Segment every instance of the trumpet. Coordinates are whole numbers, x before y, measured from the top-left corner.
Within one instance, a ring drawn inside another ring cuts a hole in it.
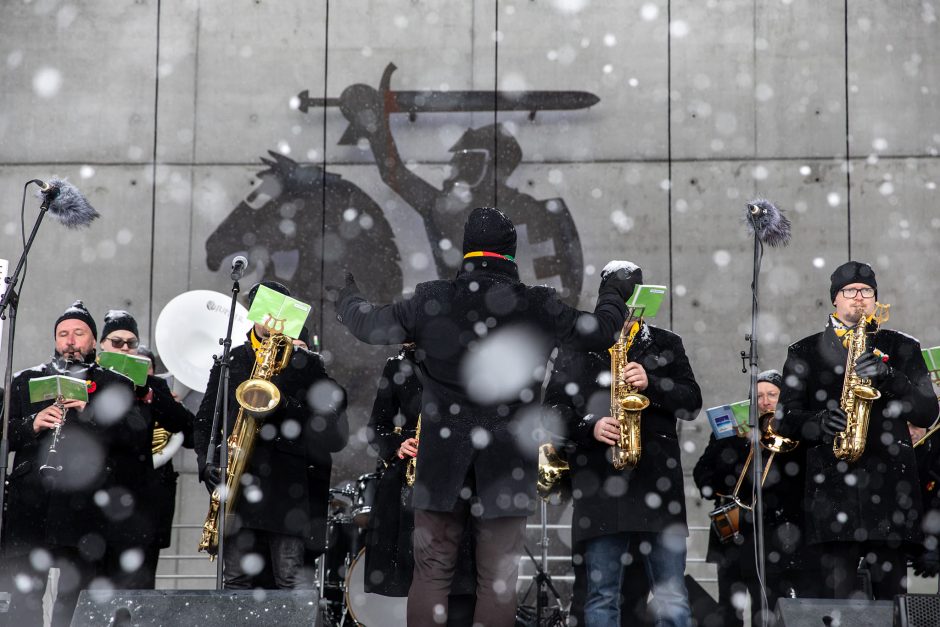
[[[753,459],[754,451],[751,447],[737,482],[731,495],[718,495],[731,500],[711,511],[709,515],[712,521],[712,527],[722,543],[727,543],[740,535],[740,509],[751,511],[751,507],[741,501],[738,495]],[[760,485],[763,485],[769,473],[774,457],[777,453],[785,454],[794,450],[798,446],[799,441],[784,437],[773,429],[774,412],[770,411],[761,415],[758,420],[761,429],[760,446],[770,452],[768,458],[761,474]]]

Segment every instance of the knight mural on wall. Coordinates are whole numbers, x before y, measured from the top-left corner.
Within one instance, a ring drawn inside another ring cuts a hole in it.
[[[271,158],[260,158],[267,168],[258,173],[259,184],[227,217],[206,240],[206,263],[215,272],[236,254],[246,254],[255,268],[262,268],[258,280],[276,280],[294,285],[296,299],[310,303],[320,302],[322,285],[351,272],[378,295],[389,300],[401,294],[403,284],[399,252],[390,226],[380,207],[358,186],[316,165],[302,165],[280,154],[269,152]],[[380,259],[383,265],[381,276],[371,271]]]
[[[450,149],[449,173],[440,190],[405,166],[390,129],[389,117],[392,112],[406,112],[414,118],[415,109],[402,110],[402,93],[389,90],[389,79],[396,66],[389,64],[378,91],[362,83],[346,88],[339,100],[341,110],[351,126],[340,143],[349,143],[351,138],[367,138],[383,181],[421,215],[431,247],[438,275],[441,279],[453,276],[461,261],[459,246],[463,225],[471,210],[478,206],[497,206],[511,217],[516,226],[519,241],[516,261],[523,281],[554,286],[569,303],[577,303],[583,280],[583,254],[574,220],[563,198],[539,200],[508,185],[508,180],[522,160],[522,148],[502,123],[467,130]],[[513,94],[487,92],[488,98],[484,103],[491,110],[529,110],[531,118],[537,109],[571,109],[589,106],[598,100],[593,95],[582,92],[524,92]],[[453,110],[478,110],[476,92],[461,92],[467,95],[466,107],[455,103]],[[434,102],[433,93],[424,102]],[[442,242],[450,242],[451,246],[441,246]]]

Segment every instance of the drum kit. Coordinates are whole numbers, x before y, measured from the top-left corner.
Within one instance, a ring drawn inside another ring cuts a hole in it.
[[[407,598],[385,596],[365,591],[365,555],[366,535],[380,477],[380,473],[368,473],[358,477],[356,482],[330,489],[330,499],[326,551],[320,559],[318,577],[324,624],[329,627],[405,625]]]

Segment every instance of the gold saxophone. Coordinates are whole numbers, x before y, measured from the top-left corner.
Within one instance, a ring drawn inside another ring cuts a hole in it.
[[[837,459],[852,462],[857,461],[864,452],[867,440],[871,407],[874,400],[880,398],[881,394],[876,388],[872,387],[870,379],[860,377],[856,374],[855,362],[867,349],[866,329],[871,319],[879,325],[888,320],[888,310],[890,306],[876,302],[875,312],[870,317],[863,317],[854,329],[849,330],[848,351],[843,388],[840,402],[840,406],[847,416],[847,425],[845,430],[836,434],[833,443],[833,452]]]
[[[408,459],[405,472],[405,479],[408,486],[413,486],[416,480],[416,466],[417,456]],[[416,427],[415,436],[416,441],[420,441],[421,419],[421,415],[419,414]]]
[[[540,497],[548,502],[557,491],[562,499],[567,497],[562,493],[566,491],[563,482],[570,468],[568,462],[555,448],[552,443],[544,443],[539,448],[539,460],[537,476],[537,492]]]
[[[263,419],[278,407],[281,395],[279,390],[270,380],[288,365],[293,349],[291,338],[279,333],[273,333],[264,339],[256,354],[256,360],[250,377],[236,388],[235,396],[240,407],[231,433],[227,441],[227,465],[225,481],[226,499],[226,523],[238,499],[242,476],[252,453],[255,440]],[[220,512],[220,487],[216,487],[211,496],[209,509],[204,525],[198,548],[200,552],[208,552],[212,561],[218,553],[218,524]]]
[[[629,317],[625,322],[618,340],[609,350],[611,357],[611,416],[617,419],[620,427],[619,442],[613,446],[612,464],[618,470],[633,468],[638,464],[641,456],[641,413],[650,403],[648,398],[640,394],[634,386],[625,382],[624,370],[628,362],[628,352],[636,335],[642,326],[642,318]]]

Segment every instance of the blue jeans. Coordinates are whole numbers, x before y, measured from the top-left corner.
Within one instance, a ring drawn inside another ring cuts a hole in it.
[[[586,627],[620,627],[620,594],[624,561],[632,543],[636,543],[643,560],[653,597],[650,605],[658,626],[688,627],[691,622],[691,613],[684,578],[686,555],[686,539],[684,535],[631,532],[598,537],[584,542],[584,553],[587,581],[587,593],[584,610]]]

